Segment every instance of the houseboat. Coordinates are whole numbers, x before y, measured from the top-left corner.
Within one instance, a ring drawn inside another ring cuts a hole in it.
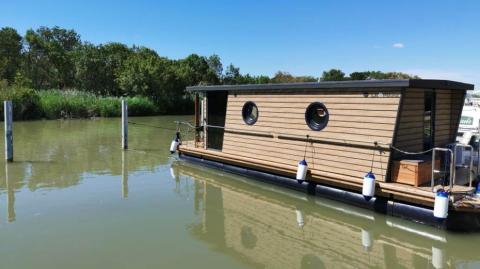
[[[191,128],[179,122],[177,134],[170,148],[171,152],[178,151],[180,158],[298,190],[314,195],[330,198],[391,215],[452,230],[480,230],[480,194],[476,187],[478,171],[478,152],[478,147],[455,142],[466,92],[474,89],[473,85],[454,81],[410,79],[406,80],[378,80],[275,84],[204,86],[187,87],[187,91],[195,95],[195,121],[192,125],[195,135],[190,139],[182,139],[182,128]]]

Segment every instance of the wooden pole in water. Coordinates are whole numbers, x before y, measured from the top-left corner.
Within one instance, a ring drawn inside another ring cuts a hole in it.
[[[122,115],[122,149],[127,149],[128,147],[128,105],[126,100],[122,99],[121,103]]]
[[[124,198],[128,198],[128,161],[127,152],[129,151],[122,151],[122,197]]]
[[[12,125],[13,119],[12,113],[13,115],[12,102],[10,101],[4,101],[4,109],[5,139],[5,157],[6,161],[10,162],[13,161],[13,129]]]
[[[15,221],[16,217],[15,208],[15,190],[14,183],[13,185],[11,181],[10,183],[9,173],[9,169],[8,168],[9,164],[7,161],[5,164],[5,177],[6,181],[7,197],[7,218],[8,222],[12,222]]]

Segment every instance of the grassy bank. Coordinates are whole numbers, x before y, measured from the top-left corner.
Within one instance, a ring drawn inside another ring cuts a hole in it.
[[[98,96],[94,94],[86,92],[74,90],[36,90],[21,88],[8,88],[0,90],[0,101],[12,100],[14,109],[13,115],[15,120],[20,120],[39,119],[44,118],[48,119],[71,118],[112,117],[117,117],[121,115],[121,97],[112,97]],[[140,96],[134,97],[126,97],[129,107],[129,115],[134,116],[145,116],[162,114],[166,111],[160,109],[153,101],[146,97]],[[3,119],[3,104],[0,108],[2,121]]]

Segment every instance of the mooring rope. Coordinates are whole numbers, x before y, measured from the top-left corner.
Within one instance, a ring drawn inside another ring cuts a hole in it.
[[[159,126],[157,126],[141,123],[128,121],[129,124],[138,125],[146,127],[162,129],[167,130],[177,131],[177,129],[165,127]]]
[[[432,147],[431,149],[419,152],[410,152],[402,150],[397,148],[392,145],[390,145],[390,149],[391,148],[401,153],[408,155],[419,155],[428,153],[434,150],[433,149]]]
[[[309,140],[309,135],[306,136],[307,138],[305,142],[304,159],[303,157],[304,161],[305,160],[307,151],[307,148]]]
[[[374,159],[376,150],[373,150],[371,166],[370,173],[372,173],[374,164]]]

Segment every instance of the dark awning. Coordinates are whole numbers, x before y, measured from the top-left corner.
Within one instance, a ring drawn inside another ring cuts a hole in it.
[[[255,84],[231,85],[194,86],[187,87],[186,90],[190,92],[207,91],[245,91],[268,90],[291,90],[320,89],[347,88],[351,89],[358,88],[409,88],[432,89],[472,90],[474,89],[474,85],[460,82],[445,80],[421,79],[404,79],[400,80],[363,80],[341,81],[326,81],[318,82],[296,83]]]

